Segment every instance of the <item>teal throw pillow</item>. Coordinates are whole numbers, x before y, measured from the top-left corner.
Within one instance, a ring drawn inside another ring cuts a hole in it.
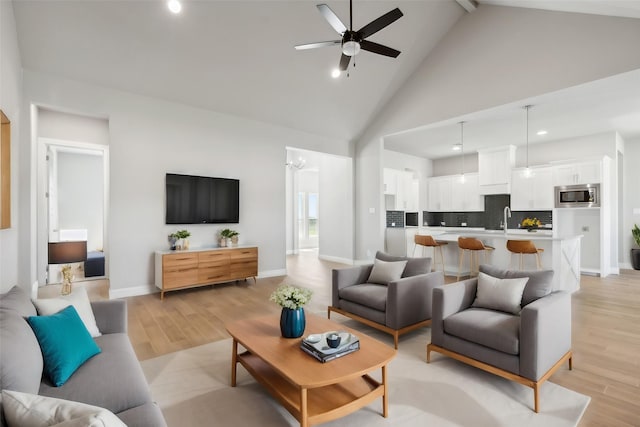
[[[56,387],[62,386],[82,364],[101,351],[93,339],[73,306],[69,306],[55,314],[47,316],[31,316],[27,319],[40,345],[44,361],[44,371]]]

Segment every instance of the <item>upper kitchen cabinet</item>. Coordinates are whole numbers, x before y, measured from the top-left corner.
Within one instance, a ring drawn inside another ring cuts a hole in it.
[[[432,212],[445,212],[484,211],[484,198],[479,191],[479,177],[477,173],[464,174],[464,181],[462,181],[460,175],[436,177],[428,179],[428,210]]]
[[[555,186],[599,183],[602,181],[601,176],[601,161],[591,161],[589,162],[573,163],[553,166],[553,183]]]
[[[507,194],[510,192],[511,172],[515,165],[515,156],[516,148],[512,145],[509,146],[489,149],[479,150],[478,154],[479,182],[480,194]]]
[[[397,174],[399,171],[393,169],[387,168],[383,168],[383,173],[384,195],[395,195],[397,192]]]
[[[387,210],[393,210],[413,211],[416,212],[419,210],[419,181],[414,176],[413,172],[398,170],[384,167],[383,172],[384,196],[392,196],[393,200],[392,207],[387,202]]]
[[[553,167],[535,167],[531,168],[531,174],[527,175],[525,168],[513,169],[511,177],[511,209],[515,211],[538,210],[552,210],[554,207],[554,198]]]

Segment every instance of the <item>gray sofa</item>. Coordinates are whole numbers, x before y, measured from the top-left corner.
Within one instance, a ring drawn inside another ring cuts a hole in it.
[[[37,315],[36,309],[25,291],[15,286],[8,292],[0,296],[0,388],[80,402],[104,408],[114,413],[129,427],[161,427],[167,425],[158,406],[153,402],[147,382],[127,335],[127,315],[126,302],[122,300],[98,301],[91,303],[97,325],[102,335],[94,339],[102,351],[82,365],[62,387],[55,387],[43,374],[43,363],[42,354],[37,340],[25,317]],[[5,420],[0,416],[3,426]]]
[[[533,388],[534,392],[534,410],[539,413],[539,391],[542,384],[565,362],[572,368],[571,333],[571,298],[568,292],[551,292],[552,271],[519,271],[503,270],[492,266],[482,265],[479,272],[501,279],[529,278],[522,296],[520,313],[516,314],[485,308],[473,307],[478,285],[478,277],[435,288],[433,292],[433,313],[431,329],[431,342],[427,347],[427,362],[431,361],[430,352],[435,351],[481,369]]]
[[[365,265],[342,269],[334,269],[332,273],[332,305],[328,307],[328,318],[334,312],[344,315],[374,328],[390,334],[394,337],[394,347],[398,348],[399,336],[415,329],[429,325],[432,311],[432,289],[444,283],[443,272],[431,272],[432,258],[413,258],[392,256],[378,251],[375,258],[389,262],[406,260],[407,264],[400,279],[384,284],[367,282],[374,265]]]

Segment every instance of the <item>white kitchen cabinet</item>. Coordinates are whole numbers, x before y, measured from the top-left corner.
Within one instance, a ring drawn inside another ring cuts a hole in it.
[[[394,204],[393,209],[397,210],[410,211],[415,212],[419,210],[419,181],[414,178],[414,174],[411,172],[387,168],[383,168],[384,194],[388,196],[394,196]]]
[[[472,211],[484,211],[484,196],[481,195],[479,189],[479,175],[475,173],[464,174],[464,181],[462,181],[460,176],[456,176],[452,177],[452,211],[459,211],[463,212]]]
[[[446,176],[430,178],[428,181],[428,210],[433,212],[474,211],[484,211],[484,197],[479,193],[478,174],[476,173],[465,174],[464,182],[462,182],[460,175]]]
[[[436,177],[428,179],[428,210],[432,212],[437,212],[452,211],[452,190],[453,176],[445,176],[443,177]]]
[[[556,186],[582,184],[601,183],[601,165],[599,161],[594,161],[590,162],[574,163],[553,166],[553,184]]]
[[[552,210],[554,207],[553,167],[535,167],[531,168],[532,176],[527,176],[525,172],[525,168],[514,169],[512,172],[511,183],[511,209],[515,211],[538,210]]]
[[[388,168],[384,168],[383,171],[384,195],[396,195],[397,189],[397,171],[393,169]]]
[[[510,192],[511,171],[515,165],[515,146],[509,144],[509,146],[483,150],[478,151],[479,184],[481,194],[505,194]]]

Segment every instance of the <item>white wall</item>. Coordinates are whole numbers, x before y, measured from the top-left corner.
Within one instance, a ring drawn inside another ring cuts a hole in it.
[[[632,228],[636,223],[640,228],[640,138],[636,138],[631,140],[625,140],[624,159],[623,171],[624,177],[623,188],[624,192],[623,209],[623,223],[621,228],[622,250],[620,256],[622,263],[621,267],[626,268],[631,268],[630,248],[637,248],[631,233]]]
[[[38,108],[38,136],[47,138],[88,143],[104,145],[109,145],[109,125],[107,120],[103,118],[94,118],[66,112],[56,111],[45,108]]]
[[[381,155],[380,140],[383,136],[498,106],[639,68],[640,58],[637,53],[636,40],[640,39],[640,20],[632,19],[547,11],[531,9],[481,5],[476,11],[463,17],[433,50],[410,79],[399,90],[378,116],[372,117],[369,127],[357,141],[356,152],[356,186],[359,190],[356,200],[356,258],[366,258],[371,251],[382,247],[384,229],[380,212],[369,214],[369,206],[382,206],[379,189],[381,178],[379,162],[374,158]]]
[[[28,225],[28,221],[21,221],[19,205],[19,143],[21,136],[21,128],[22,118],[20,114],[22,91],[21,59],[18,46],[12,2],[8,1],[0,1],[0,50],[1,54],[0,67],[0,107],[11,122],[11,228],[0,230],[0,293],[7,291],[13,286],[18,284],[26,290],[30,290],[30,282],[26,281],[19,277],[18,257],[19,247],[18,231],[23,222]]]
[[[168,248],[167,235],[179,227],[164,225],[164,175],[168,172],[235,178],[240,179],[240,223],[232,227],[240,232],[240,242],[255,244],[259,247],[259,275],[283,274],[285,269],[285,170],[283,163],[286,146],[294,145],[307,149],[343,155],[348,155],[349,144],[293,130],[128,93],[104,88],[25,70],[25,104],[34,103],[97,117],[109,117],[110,173],[110,207],[109,211],[110,279],[112,296],[123,296],[146,292],[153,284],[153,254],[155,250]],[[213,244],[218,230],[225,225],[198,224],[185,226],[192,232],[191,245],[198,246]],[[22,153],[31,160],[30,181],[35,178],[32,141],[22,141]],[[32,184],[28,181],[21,184],[21,190],[29,192]],[[35,233],[35,221],[32,217],[30,233]],[[28,209],[36,209],[32,202]],[[26,250],[24,256],[32,256]]]
[[[351,158],[326,155],[321,157],[319,172],[320,212],[319,258],[349,264],[353,262],[353,211],[354,207],[353,196],[353,162]]]
[[[85,154],[60,152],[57,156],[58,164],[58,201],[59,229],[86,229],[88,234],[87,239],[87,251],[103,250],[103,160],[101,156]]]

